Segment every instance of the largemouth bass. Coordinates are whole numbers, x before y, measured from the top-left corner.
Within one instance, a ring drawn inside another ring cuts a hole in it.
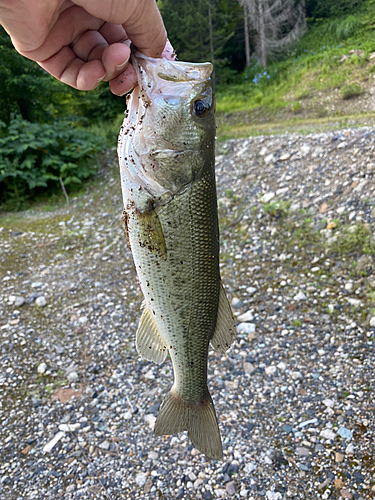
[[[220,279],[219,266],[219,239],[214,164],[214,141],[215,135],[214,96],[211,79],[212,65],[208,63],[197,64],[150,58],[136,52],[132,61],[137,73],[138,85],[128,100],[127,113],[120,133],[118,149],[124,205],[124,217],[126,232],[144,297],[144,307],[136,336],[136,347],[142,358],[161,364],[170,353],[174,372],[174,385],[161,407],[155,426],[155,435],[173,434],[186,430],[195,447],[211,458],[222,458],[222,445],[215,410],[207,385],[207,363],[209,344],[218,351],[224,352],[230,347],[235,335],[234,319]]]

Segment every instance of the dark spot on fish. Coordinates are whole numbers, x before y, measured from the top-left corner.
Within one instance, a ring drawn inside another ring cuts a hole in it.
[[[191,368],[192,366],[193,368],[194,364],[191,360],[190,365]]]
[[[154,310],[152,311],[154,315],[156,314]]]
[[[180,261],[180,264],[183,264],[183,261]]]

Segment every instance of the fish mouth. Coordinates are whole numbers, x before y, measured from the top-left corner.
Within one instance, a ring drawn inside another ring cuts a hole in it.
[[[213,69],[212,64],[208,62],[204,63],[192,63],[173,60],[168,60],[164,58],[153,58],[146,56],[137,50],[132,45],[131,58],[131,62],[135,70],[140,90],[140,96],[143,102],[146,107],[151,104],[151,94],[165,93],[170,87],[172,95],[176,93],[176,83],[178,86],[180,95],[184,95],[184,90],[190,90],[193,84],[210,80]],[[164,88],[162,93],[161,85]]]

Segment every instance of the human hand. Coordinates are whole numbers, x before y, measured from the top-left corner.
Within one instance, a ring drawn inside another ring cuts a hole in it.
[[[173,58],[173,50],[166,37],[166,32],[155,0],[2,0],[0,4],[0,22],[11,37],[13,45],[20,54],[35,61],[48,72],[63,82],[79,90],[92,90],[102,81],[108,81],[112,92],[118,95],[122,95],[132,89],[136,84],[135,71],[129,62],[130,54],[130,43],[134,44],[138,50],[151,57],[160,57]]]

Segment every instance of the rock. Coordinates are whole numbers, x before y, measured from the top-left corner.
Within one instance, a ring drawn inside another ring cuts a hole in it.
[[[47,305],[47,303],[46,299],[43,295],[36,298],[35,302],[38,307],[43,307]]]
[[[274,160],[274,155],[275,154],[271,153],[267,155],[264,159],[265,164],[267,165],[273,162]]]
[[[296,450],[297,455],[305,457],[308,457],[309,455],[309,450],[307,448],[303,447],[297,447]]]
[[[256,372],[256,368],[252,363],[248,362],[244,362],[243,365],[243,369],[245,373],[247,373],[252,374],[255,370]]]
[[[37,372],[40,374],[44,374],[46,372],[47,368],[47,367],[46,363],[43,362],[39,364],[37,368]]]
[[[282,153],[279,159],[280,161],[284,161],[288,160],[291,156],[291,154],[286,152],[285,152],[283,153]]]
[[[65,432],[73,432],[80,428],[82,424],[78,423],[73,423],[75,424],[60,424],[59,426],[59,430]]]
[[[180,488],[177,493],[175,498],[179,500],[182,499],[185,494],[184,488]]]
[[[151,414],[147,414],[144,416],[144,420],[148,423],[150,429],[153,430],[155,426],[156,419],[155,415]]]
[[[237,328],[238,333],[254,334],[252,333],[254,333],[256,329],[256,325],[253,323],[247,323],[243,322],[238,325]]]
[[[336,438],[336,433],[330,429],[324,429],[320,432],[320,436],[326,439],[331,440],[332,440]]]
[[[236,491],[235,487],[235,483],[234,481],[230,481],[225,485],[225,489],[228,495],[231,496],[235,495]]]
[[[354,448],[353,444],[349,444],[346,448],[345,451],[346,455],[352,455],[354,452]]]
[[[342,488],[340,491],[340,494],[342,498],[345,498],[350,500],[354,498],[352,493],[348,492],[346,489]]]
[[[257,290],[257,288],[253,287],[248,287],[247,289],[246,287],[246,291],[249,295],[253,295]]]
[[[197,489],[204,483],[203,479],[199,478],[197,478],[193,484],[194,488]]]
[[[290,434],[292,432],[293,428],[292,426],[288,424],[284,424],[282,427],[282,429],[285,433]]]
[[[337,434],[341,436],[342,438],[348,440],[349,442],[352,438],[352,431],[344,427],[340,427],[337,432]]]
[[[333,408],[334,404],[335,404],[334,400],[330,399],[326,398],[328,399],[323,400],[322,403],[328,408]]]
[[[236,318],[240,323],[245,322],[250,322],[255,318],[250,310],[242,314]]]
[[[285,371],[287,367],[287,365],[283,362],[281,362],[276,365],[279,370],[281,371]]]
[[[276,374],[277,369],[275,365],[270,365],[265,368],[265,372],[268,376],[272,376]]]
[[[68,493],[70,493],[76,490],[76,485],[74,484],[70,484],[72,485],[67,486],[66,491]]]
[[[282,494],[280,492],[276,492],[269,490],[266,492],[266,496],[267,500],[283,500]]]
[[[304,157],[308,155],[309,154],[311,149],[310,146],[309,146],[305,144],[301,147],[300,152],[301,156],[305,156]]]
[[[375,316],[373,316],[372,318],[371,316],[369,323],[371,327],[375,327]]]
[[[255,469],[256,471],[256,467],[255,463],[251,462],[249,463],[247,463],[244,468],[244,471],[248,474],[252,473]]]
[[[236,297],[234,297],[231,302],[231,306],[236,309],[241,308],[243,306],[243,302],[239,299]]]
[[[153,460],[157,460],[159,456],[159,454],[158,453],[154,451],[150,451],[149,453],[148,451],[148,458]]]
[[[151,477],[147,477],[144,487],[144,493],[147,494],[149,493],[152,487],[153,482]]]
[[[43,448],[43,452],[47,452],[47,453],[51,452],[55,445],[65,436],[65,432],[60,431],[60,432],[57,433],[52,440],[47,443]]]
[[[267,203],[276,196],[274,192],[268,192],[263,195],[260,200],[263,203]]]
[[[139,487],[143,487],[145,485],[147,478],[147,473],[143,472],[141,472],[137,474],[135,479],[137,484]]]
[[[75,371],[72,372],[67,375],[68,382],[69,381],[71,383],[77,382],[79,378],[78,373]]]
[[[298,291],[298,294],[294,296],[294,300],[299,301],[306,300],[307,297],[306,296],[301,290],[299,293]]]
[[[104,441],[100,444],[99,443],[99,448],[104,449],[102,450],[108,451],[110,447],[110,445],[109,441],[106,440]]]
[[[291,377],[293,380],[297,380],[303,378],[302,373],[298,371],[295,371],[291,372]]]
[[[336,463],[340,463],[344,461],[344,455],[338,452],[335,452],[335,461]]]
[[[202,494],[202,498],[205,500],[211,500],[212,498],[212,494],[209,490],[205,490]]]

